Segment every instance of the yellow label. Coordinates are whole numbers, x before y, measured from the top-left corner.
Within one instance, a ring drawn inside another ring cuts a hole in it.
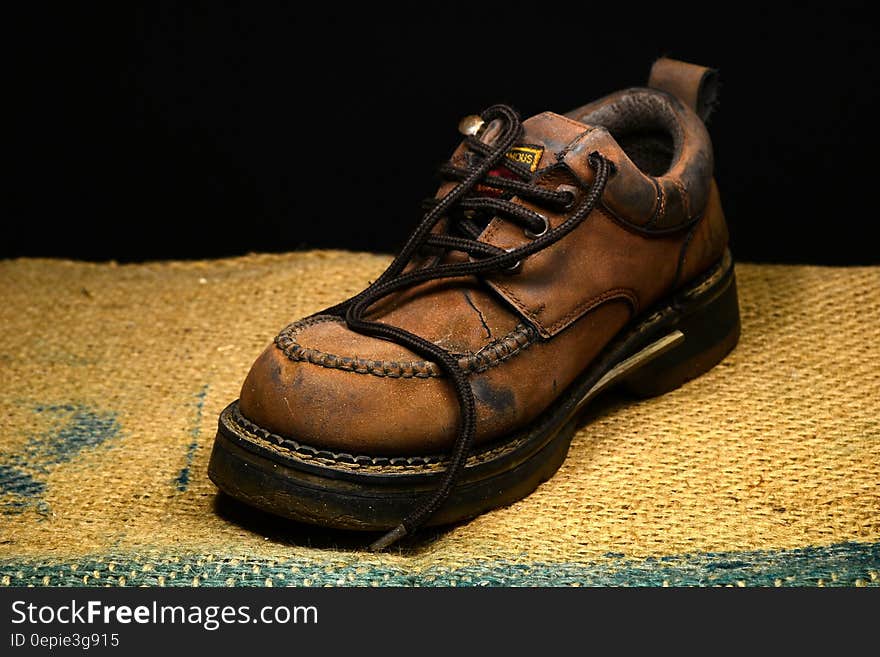
[[[535,172],[541,159],[543,152],[543,148],[531,146],[520,146],[511,149],[506,154],[507,158],[519,164],[526,166],[531,172]]]

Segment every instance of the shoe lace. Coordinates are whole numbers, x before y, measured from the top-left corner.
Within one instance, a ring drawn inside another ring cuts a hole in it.
[[[325,312],[344,317],[349,329],[359,333],[395,342],[436,363],[450,379],[458,401],[459,425],[446,470],[436,490],[428,495],[393,529],[369,546],[372,551],[383,550],[424,524],[446,501],[462,473],[472,448],[476,429],[476,405],[468,374],[459,364],[457,356],[434,343],[399,327],[363,318],[371,306],[381,299],[399,290],[432,280],[515,270],[523,259],[546,248],[566,236],[588,216],[603,193],[612,165],[598,153],[591,153],[589,163],[595,172],[594,181],[582,201],[564,221],[554,228],[549,228],[543,215],[517,204],[502,196],[474,194],[477,186],[564,208],[572,204],[574,197],[571,192],[549,190],[531,182],[529,173],[509,164],[505,156],[521,137],[523,128],[517,112],[506,105],[494,105],[480,114],[485,124],[500,118],[504,127],[492,145],[487,145],[472,135],[464,141],[478,163],[462,167],[448,164],[441,168],[442,175],[460,182],[441,198],[431,201],[423,219],[384,273],[361,293]],[[491,213],[523,226],[535,238],[525,245],[507,250],[476,240],[483,228],[474,220],[474,213]],[[445,262],[437,258],[423,266],[403,271],[424,246],[463,252],[472,257],[467,262]],[[433,233],[432,229],[445,217],[450,220],[446,233]],[[502,164],[516,174],[516,178],[493,174]]]

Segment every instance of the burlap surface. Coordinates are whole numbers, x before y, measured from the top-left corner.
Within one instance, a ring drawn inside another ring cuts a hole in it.
[[[591,421],[577,435],[566,463],[554,478],[523,501],[444,532],[432,532],[390,555],[361,553],[358,537],[276,521],[236,505],[220,502],[206,472],[218,412],[236,396],[252,360],[284,324],[356,292],[383,270],[387,257],[343,252],[311,252],[202,262],[120,266],[44,260],[0,261],[0,577],[3,584],[263,584],[720,583],[877,584],[880,556],[880,268],[737,265],[744,333],[736,350],[714,371],[661,398],[634,403],[611,395],[598,403]]]

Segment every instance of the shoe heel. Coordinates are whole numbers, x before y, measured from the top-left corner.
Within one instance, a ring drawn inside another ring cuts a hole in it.
[[[681,308],[681,316],[676,329],[683,333],[684,339],[680,344],[645,364],[622,382],[624,389],[637,396],[646,398],[660,395],[680,387],[684,383],[712,369],[735,347],[740,334],[740,320],[736,284],[733,268],[729,264],[729,269],[721,276],[721,280],[704,292],[694,290],[685,293],[675,305]]]

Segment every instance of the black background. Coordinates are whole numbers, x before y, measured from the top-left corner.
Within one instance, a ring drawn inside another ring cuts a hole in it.
[[[664,54],[721,68],[722,105],[710,124],[716,151],[716,170],[736,255],[740,260],[853,264],[880,263],[875,234],[878,69],[876,32],[866,9],[838,3],[758,9],[739,5],[662,3],[653,14],[629,3],[604,14],[587,2],[572,9],[555,4],[410,4],[426,17],[372,13],[305,14],[298,3],[262,8],[148,3],[147,8],[76,6],[35,7],[5,24],[12,31],[5,104],[13,110],[4,149],[13,174],[7,174],[0,256],[55,256],[126,261],[209,257],[316,247],[393,251],[419,219],[419,201],[436,188],[435,170],[457,144],[457,119],[499,101],[511,103],[527,116],[546,109],[565,111],[618,88],[644,83],[652,59]]]

